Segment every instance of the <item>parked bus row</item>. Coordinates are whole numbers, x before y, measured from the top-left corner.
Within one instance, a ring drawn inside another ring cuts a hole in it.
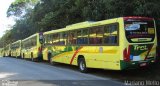
[[[37,33],[25,39],[17,41],[11,44],[9,44],[0,51],[3,56],[8,56],[26,59],[30,59],[33,61],[40,61],[44,60],[49,62],[53,64],[54,63],[63,63],[78,66],[81,72],[86,72],[88,68],[95,68],[115,70],[121,70],[133,68],[137,68],[150,65],[155,62],[156,57],[157,39],[156,31],[155,22],[153,18],[141,17],[122,17],[118,18],[110,19],[101,21],[93,22],[88,21],[67,26],[64,28],[45,32],[41,33]]]

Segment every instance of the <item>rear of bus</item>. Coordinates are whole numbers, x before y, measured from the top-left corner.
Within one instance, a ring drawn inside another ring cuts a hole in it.
[[[124,27],[125,39],[123,53],[123,60],[121,60],[121,67],[122,71],[123,69],[138,68],[147,66],[155,62],[156,56],[157,38],[156,34],[156,30],[155,23],[153,18],[141,17],[125,17],[123,18],[124,22]]]

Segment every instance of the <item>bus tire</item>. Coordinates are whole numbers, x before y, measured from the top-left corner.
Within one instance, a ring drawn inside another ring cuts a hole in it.
[[[55,65],[57,63],[53,61],[52,60],[52,54],[50,53],[48,53],[48,61],[51,65]]]
[[[32,56],[31,61],[35,62],[34,61],[34,58]]]
[[[48,62],[52,62],[51,61],[52,54],[50,53],[48,53]]]
[[[25,59],[25,54],[23,52],[23,55],[22,59]]]
[[[34,63],[33,53],[31,53],[31,61],[33,61]]]
[[[88,69],[87,70],[85,59],[84,58],[80,58],[79,57],[78,62],[79,71],[83,73],[86,73]]]
[[[50,58],[50,63],[51,65],[55,65],[57,63],[53,61],[52,62],[52,58]]]
[[[38,62],[42,62],[43,61],[43,57],[42,53],[38,52],[37,55],[38,55],[35,60]]]
[[[21,52],[19,58],[22,59],[22,57]]]

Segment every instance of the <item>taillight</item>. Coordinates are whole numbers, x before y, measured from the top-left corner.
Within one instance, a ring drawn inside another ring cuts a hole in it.
[[[124,49],[123,54],[124,61],[128,61],[126,62],[130,61],[130,47],[129,45],[128,52],[126,48]]]

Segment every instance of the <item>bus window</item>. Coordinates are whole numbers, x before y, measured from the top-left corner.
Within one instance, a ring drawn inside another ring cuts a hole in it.
[[[31,48],[32,44],[31,46],[31,41],[32,40],[28,39],[28,48]]]
[[[77,40],[76,33],[77,35],[76,31],[70,31],[68,38],[69,39],[68,42],[70,44],[76,44]]]
[[[81,30],[78,30],[77,33],[77,44],[82,44],[81,38],[82,38],[81,34]]]
[[[59,34],[53,34],[53,44],[58,45],[59,43]]]
[[[152,20],[146,20],[148,21],[144,20],[135,20],[133,21],[125,21],[125,25],[124,28],[125,26],[125,31],[126,37],[128,41],[128,42],[133,43],[139,43],[148,42],[152,42],[154,40],[155,36],[155,32],[154,21]]]
[[[66,32],[62,32],[61,34],[60,32],[60,45],[66,45],[67,39],[67,33]]]
[[[60,45],[64,45],[65,44],[64,41],[63,37],[63,33],[60,33],[60,38],[59,42],[60,40]]]
[[[52,44],[52,35],[46,35],[44,36],[45,38],[45,44]]]
[[[48,39],[47,40],[47,35],[44,36],[45,40],[45,44],[46,44]]]
[[[48,44],[52,44],[52,38],[53,40],[52,36],[53,35],[48,35]]]
[[[78,30],[77,33],[77,44],[88,44],[88,29],[81,29],[83,30]]]
[[[102,44],[103,34],[103,27],[94,27],[90,29],[89,39],[89,43],[92,44]]]
[[[38,45],[36,44],[37,40],[37,39],[35,36],[34,41],[34,46]]]
[[[36,37],[35,37],[31,39],[31,46],[36,46]]]
[[[82,44],[88,44],[88,33],[89,35],[88,29],[83,29],[82,32]]]
[[[34,46],[36,46],[36,44],[37,38],[35,36],[33,43],[34,41]]]
[[[109,25],[105,26],[104,31],[104,44],[117,44],[118,42],[118,38],[117,40],[118,34],[118,25],[116,24],[112,24],[114,25]]]

